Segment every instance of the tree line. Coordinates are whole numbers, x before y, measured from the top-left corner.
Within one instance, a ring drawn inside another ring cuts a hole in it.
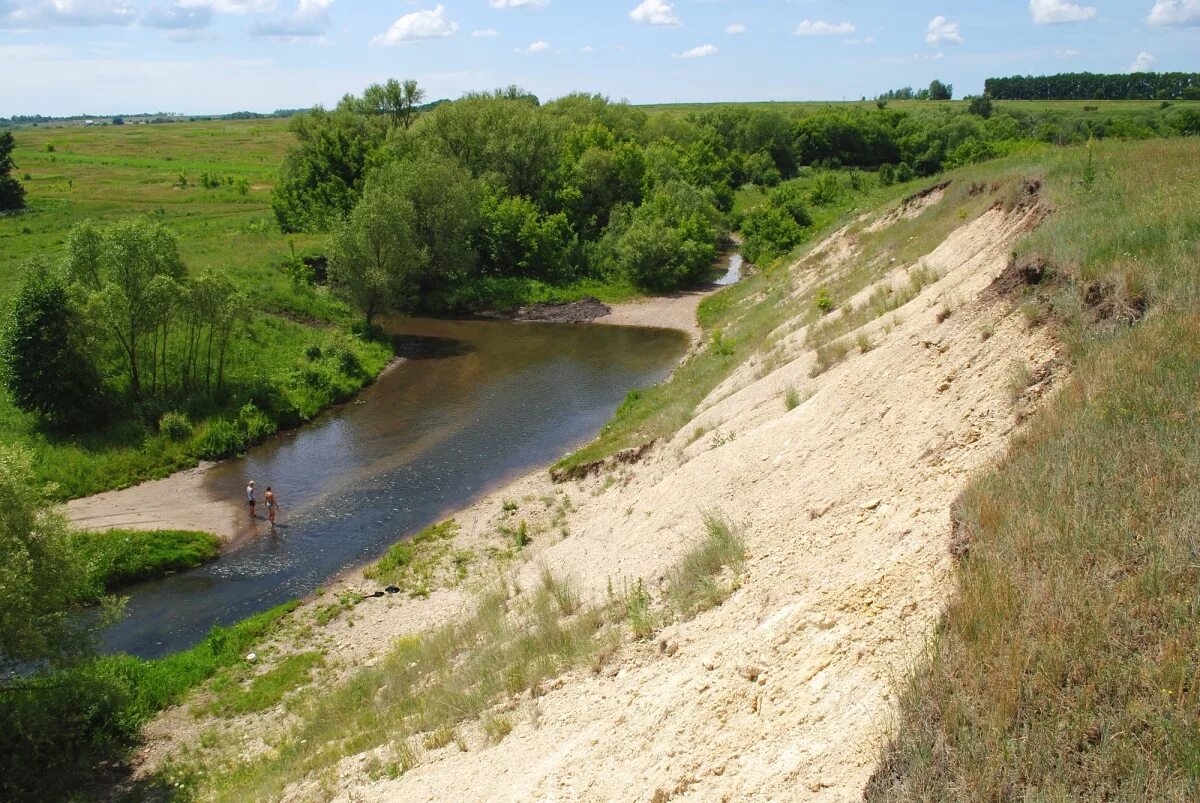
[[[1047,76],[1015,76],[1004,78],[990,78],[985,81],[984,93],[995,100],[1200,100],[1200,73],[1171,72],[1167,73],[1140,72],[1116,74],[1098,74],[1085,72],[1059,74]]]
[[[332,111],[319,108],[291,120],[298,142],[286,155],[272,200],[282,230],[328,232],[329,281],[370,320],[387,309],[448,311],[517,302],[531,281],[560,286],[585,279],[664,291],[698,280],[709,267],[728,230],[747,221],[730,217],[735,192],[746,183],[769,189],[816,170],[869,170],[879,182],[903,181],[1001,155],[1025,141],[1064,143],[1109,136],[1136,137],[1195,133],[1196,122],[1180,110],[1086,116],[996,107],[989,98],[963,109],[943,105],[891,110],[882,99],[874,109],[831,105],[817,110],[778,110],[719,105],[682,116],[658,115],[597,95],[573,94],[545,103],[515,85],[426,106],[416,82],[394,80],[345,97]],[[764,258],[786,252],[807,230],[806,200],[790,192],[768,217],[749,218]],[[935,80],[927,91],[896,90],[887,97],[953,97],[953,87]]]

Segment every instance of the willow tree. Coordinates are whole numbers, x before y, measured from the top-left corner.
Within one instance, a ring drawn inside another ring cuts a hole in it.
[[[101,228],[89,221],[76,225],[68,236],[66,265],[69,276],[81,291],[88,315],[118,345],[131,394],[135,397],[142,397],[144,368],[149,367],[152,379],[157,361],[156,338],[164,326],[164,295],[174,291],[168,281],[176,285],[183,280],[185,272],[175,234],[162,224],[144,219],[128,219]]]

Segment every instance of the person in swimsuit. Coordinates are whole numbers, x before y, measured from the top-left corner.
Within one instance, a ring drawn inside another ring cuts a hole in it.
[[[249,512],[252,519],[256,518],[256,508],[255,485],[254,481],[250,480],[247,486],[246,491],[247,503],[249,508]]]
[[[277,504],[275,496],[272,490],[271,486],[267,486],[264,498],[268,509],[268,516],[271,526],[273,527],[275,523]]]

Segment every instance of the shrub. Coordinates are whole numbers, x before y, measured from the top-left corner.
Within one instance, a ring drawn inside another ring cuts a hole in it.
[[[277,426],[275,422],[252,403],[248,403],[239,410],[238,422],[245,434],[246,442],[254,442],[273,435],[277,430]]]
[[[826,314],[833,310],[834,303],[827,288],[822,286],[818,290],[816,301],[816,305],[818,309],[822,314]]]
[[[186,413],[175,411],[169,411],[161,415],[158,424],[159,432],[171,440],[176,441],[183,441],[193,433],[193,427]]]
[[[200,439],[198,446],[199,455],[206,459],[220,459],[236,455],[242,451],[246,444],[246,436],[244,431],[236,422],[220,419],[210,423]]]
[[[727,570],[737,571],[744,562],[744,544],[741,538],[727,522],[715,515],[705,515],[706,534],[703,540],[687,552],[668,577],[667,601],[681,619],[686,619],[720,604],[736,587],[736,580],[731,583],[720,583],[720,577]]]

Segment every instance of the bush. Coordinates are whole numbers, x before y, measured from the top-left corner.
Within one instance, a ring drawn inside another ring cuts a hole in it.
[[[819,287],[815,303],[819,311],[823,314],[829,313],[834,308],[834,303],[826,287]]]
[[[235,422],[222,419],[211,422],[200,439],[198,449],[200,456],[206,459],[220,459],[233,456],[241,452],[246,444],[246,436],[244,430]]]
[[[159,432],[173,441],[183,441],[193,433],[193,427],[187,415],[177,411],[169,411],[161,415],[158,424]]]
[[[238,416],[238,423],[245,434],[245,442],[250,443],[255,442],[274,434],[278,428],[275,422],[252,403],[248,403],[240,409]]]

